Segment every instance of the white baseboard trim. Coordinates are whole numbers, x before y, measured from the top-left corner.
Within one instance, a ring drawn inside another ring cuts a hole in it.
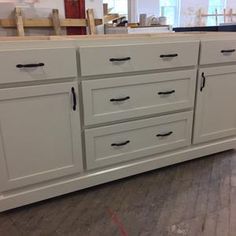
[[[234,138],[223,140],[202,145],[193,146],[173,152],[171,152],[156,156],[151,156],[121,165],[103,170],[98,170],[92,173],[85,173],[79,176],[57,180],[51,182],[47,182],[20,189],[5,193],[0,194],[0,212],[47,199],[62,195],[87,188],[116,180],[152,170],[198,158],[212,154],[236,148],[236,138]]]

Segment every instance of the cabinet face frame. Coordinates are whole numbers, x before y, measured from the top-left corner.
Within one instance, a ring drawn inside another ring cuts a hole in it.
[[[236,135],[236,109],[234,109],[232,105],[236,100],[236,93],[228,90],[231,89],[236,88],[236,80],[231,75],[235,75],[236,78],[236,70],[235,66],[222,66],[218,67],[204,68],[199,69],[198,83],[197,90],[196,105],[194,125],[194,131],[193,142],[194,144],[205,143],[219,139],[225,138]],[[210,120],[206,120],[211,117],[209,111],[216,115]],[[234,123],[231,127],[227,126],[230,122]],[[214,100],[214,103],[213,102],[213,97],[218,98],[218,101]],[[231,117],[235,117],[235,121],[230,119]],[[227,86],[227,81],[232,83]],[[211,102],[216,106],[211,106],[210,103]]]
[[[12,104],[13,108],[17,108],[17,104],[26,110],[28,110],[27,106],[36,107],[33,111],[40,116],[39,106],[44,114],[44,115],[34,122],[40,124],[40,118],[43,122],[50,121],[50,125],[44,124],[51,128],[55,117],[55,124],[53,127],[59,128],[61,124],[63,125],[62,130],[66,132],[64,138],[61,130],[50,130],[52,133],[52,141],[48,146],[43,143],[42,146],[49,149],[43,150],[41,152],[48,155],[48,159],[52,158],[49,163],[46,157],[42,156],[43,162],[40,167],[32,165],[32,169],[36,170],[34,174],[30,172],[30,166],[23,167],[22,165],[15,171],[12,169],[13,161],[17,155],[11,152],[11,161],[7,159],[7,151],[11,150],[11,148],[7,150],[5,145],[4,147],[4,131],[3,122],[1,125],[1,112],[0,115],[0,191],[5,191],[30,185],[78,173],[80,173],[83,169],[80,118],[79,107],[75,110],[73,110],[73,97],[71,91],[72,87],[76,92],[76,97],[78,99],[78,82],[71,82],[67,83],[60,83],[54,84],[0,89],[0,111],[4,110],[16,115],[14,118],[15,126],[17,128],[17,112],[21,113],[21,110],[15,111],[11,108],[8,109],[4,103]],[[67,143],[65,142],[65,153],[71,154],[71,156],[66,157],[58,155],[59,160],[56,155],[57,152],[52,145],[60,143],[63,145],[62,141],[67,141],[66,137],[70,138]],[[48,111],[52,103],[56,105],[50,110],[60,113],[65,112],[60,119],[56,120],[57,115],[52,114]],[[19,114],[20,116],[19,120],[22,121],[22,117],[31,118],[35,119],[36,115],[27,112],[27,114]],[[15,133],[11,130],[10,121],[5,122],[7,135]],[[39,133],[42,131],[43,136],[46,129],[44,126],[39,127],[33,126],[34,131],[38,129]],[[19,144],[15,143],[9,144],[10,146],[19,148]],[[33,149],[29,145],[30,153],[34,153]],[[15,141],[20,139],[15,139],[8,136],[7,138]],[[41,136],[34,139],[43,141]],[[27,158],[23,156],[23,161],[31,157],[27,155]],[[25,169],[25,175],[19,176],[19,172],[21,175]],[[32,135],[32,131],[28,130],[27,133]],[[23,149],[22,153],[27,153],[27,150]],[[33,163],[32,160],[29,160],[29,165]],[[26,103],[33,100],[33,104]],[[36,153],[39,157],[41,153]],[[42,100],[42,106],[39,105]],[[46,110],[49,112],[45,115]],[[61,163],[55,163],[57,161]],[[58,133],[60,137],[57,136]],[[49,140],[49,138],[44,140]]]

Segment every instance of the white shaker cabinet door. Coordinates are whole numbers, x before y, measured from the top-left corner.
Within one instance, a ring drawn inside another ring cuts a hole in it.
[[[49,85],[34,86],[4,89],[0,89],[0,191],[4,191],[30,185],[48,180],[58,178],[80,172],[83,168],[82,163],[80,122],[80,117],[78,107],[76,104],[78,96],[78,84],[74,82],[69,83],[65,83]]]
[[[226,66],[222,67],[218,67],[202,69],[199,71],[198,86],[195,120],[194,137],[194,144],[206,142],[218,139],[225,138],[236,135],[236,68],[235,66]]]

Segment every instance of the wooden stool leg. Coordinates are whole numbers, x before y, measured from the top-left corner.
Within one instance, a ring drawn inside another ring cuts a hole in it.
[[[59,15],[59,10],[57,9],[53,9],[52,14],[52,20],[54,29],[55,35],[61,35],[61,27]]]
[[[90,35],[95,35],[96,33],[96,29],[95,22],[94,13],[93,9],[88,9],[87,12],[87,18],[88,30]]]
[[[15,16],[17,31],[17,35],[20,36],[25,36],[24,27],[22,13],[21,8],[15,8]]]

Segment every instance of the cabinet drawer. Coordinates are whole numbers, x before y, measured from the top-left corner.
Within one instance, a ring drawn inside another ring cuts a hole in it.
[[[120,124],[99,128],[85,130],[86,152],[87,168],[90,169],[96,168],[123,162],[147,156],[152,155],[190,145],[191,143],[191,137],[193,113],[191,112],[182,113],[155,118],[148,119]]]
[[[0,83],[25,82],[32,81],[53,79],[68,78],[77,77],[76,51],[74,48],[73,48],[56,48],[52,49],[40,49],[9,51],[0,51],[0,68],[1,74]]]
[[[192,41],[190,42],[160,43],[150,44],[135,45],[113,46],[105,46],[83,47],[80,48],[81,74],[83,76],[101,75],[106,74],[120,73],[140,71],[160,69],[171,68],[183,67],[196,65],[198,60],[199,42],[197,41]]]
[[[166,112],[176,111],[193,107],[194,103],[196,76],[196,70],[190,70],[188,71],[172,72],[124,77],[122,78],[95,80],[82,81],[83,92],[84,114],[85,125],[91,125],[99,123],[108,122],[152,114],[160,114]]]
[[[236,60],[236,40],[221,40],[216,41],[209,40],[211,41],[203,41],[201,44],[201,49],[200,64],[202,65],[209,64],[222,63],[231,62],[235,62]]]

